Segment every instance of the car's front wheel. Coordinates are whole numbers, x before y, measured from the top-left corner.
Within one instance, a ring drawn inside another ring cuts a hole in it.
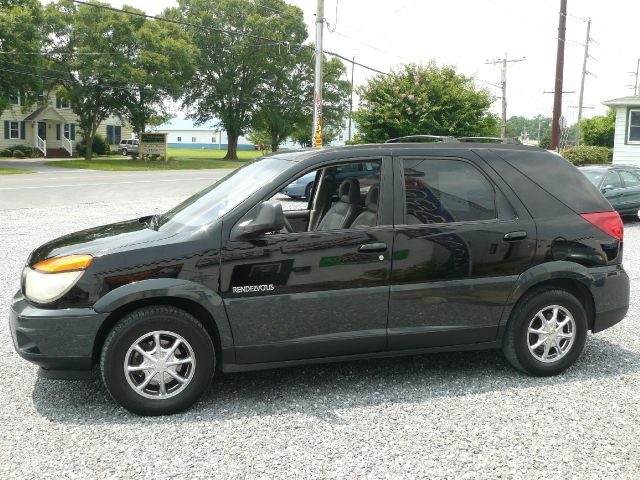
[[[163,415],[179,412],[194,404],[206,389],[213,377],[215,369],[215,355],[213,343],[206,330],[196,318],[181,309],[169,306],[152,306],[140,308],[126,315],[113,329],[106,338],[101,354],[101,372],[105,386],[114,399],[125,408],[140,415]]]
[[[121,151],[122,156],[127,156],[128,154],[128,152],[126,148],[123,148]]]
[[[503,340],[503,351],[508,361],[517,369],[536,376],[551,376],[562,372],[572,365],[583,350],[588,329],[587,316],[584,307],[574,295],[564,290],[553,288],[545,288],[535,290],[526,295],[513,312]]]

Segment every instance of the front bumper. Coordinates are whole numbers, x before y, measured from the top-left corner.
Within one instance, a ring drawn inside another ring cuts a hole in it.
[[[90,371],[92,367],[94,343],[99,329],[107,315],[99,313],[90,308],[48,310],[35,307],[29,304],[19,291],[12,301],[9,321],[11,333],[16,350],[21,357],[45,369],[40,375],[50,378],[77,378],[80,371]]]
[[[622,320],[628,312],[630,296],[630,286],[629,277],[621,265],[618,265],[613,268],[609,267],[596,268],[591,269],[592,279],[590,289],[594,299],[595,312],[595,316],[592,328],[592,333],[597,333],[614,325]]]

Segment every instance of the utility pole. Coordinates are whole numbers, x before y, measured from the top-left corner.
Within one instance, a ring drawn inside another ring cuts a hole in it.
[[[634,91],[634,95],[636,95],[640,94],[639,74],[640,72],[640,57],[637,62],[637,66],[635,74]]]
[[[506,52],[503,59],[494,59],[485,63],[495,65],[501,64],[501,81],[500,85],[502,92],[502,109],[501,132],[501,137],[506,139],[507,133],[507,67],[508,63],[520,62],[526,60],[526,57],[509,60],[507,58]]]
[[[351,92],[349,106],[349,110],[348,133],[348,140],[351,141],[352,139],[352,120],[353,100],[354,78],[355,57],[354,55],[352,60],[351,79]]]
[[[312,135],[312,147],[323,147],[322,130],[322,111],[323,63],[323,38],[324,16],[324,0],[317,0],[316,27],[316,54],[315,73],[314,104],[313,130]]]
[[[557,56],[556,65],[553,112],[552,123],[552,129],[551,150],[558,150],[560,137],[560,119],[562,107],[563,79],[565,42],[566,30],[567,0],[560,0],[560,9],[558,33]]]
[[[590,33],[591,19],[589,18],[587,22],[587,29],[582,72],[578,108],[578,112],[576,130],[576,135],[575,144],[580,146],[580,122],[582,118],[583,105],[585,78],[587,74],[587,63],[589,56],[589,45],[591,40]]]

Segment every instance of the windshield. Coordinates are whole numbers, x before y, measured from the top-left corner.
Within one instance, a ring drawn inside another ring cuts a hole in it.
[[[606,173],[606,170],[584,169],[579,169],[594,186],[599,187],[600,183],[601,183],[602,179]]]
[[[253,161],[236,170],[209,187],[192,196],[162,216],[159,220],[159,226],[174,223],[183,226],[199,227],[210,223],[238,205],[243,200],[271,181],[289,166],[290,162],[278,157],[268,157]]]

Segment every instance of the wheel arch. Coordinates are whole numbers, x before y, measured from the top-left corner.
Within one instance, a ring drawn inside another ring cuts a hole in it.
[[[587,322],[589,330],[593,328],[595,317],[595,300],[589,286],[594,282],[586,267],[572,262],[549,262],[551,263],[537,266],[526,272],[519,277],[508,303],[503,313],[500,324],[498,340],[501,340],[514,311],[521,302],[530,294],[537,289],[556,288],[564,290],[575,296],[584,307],[587,315]]]

